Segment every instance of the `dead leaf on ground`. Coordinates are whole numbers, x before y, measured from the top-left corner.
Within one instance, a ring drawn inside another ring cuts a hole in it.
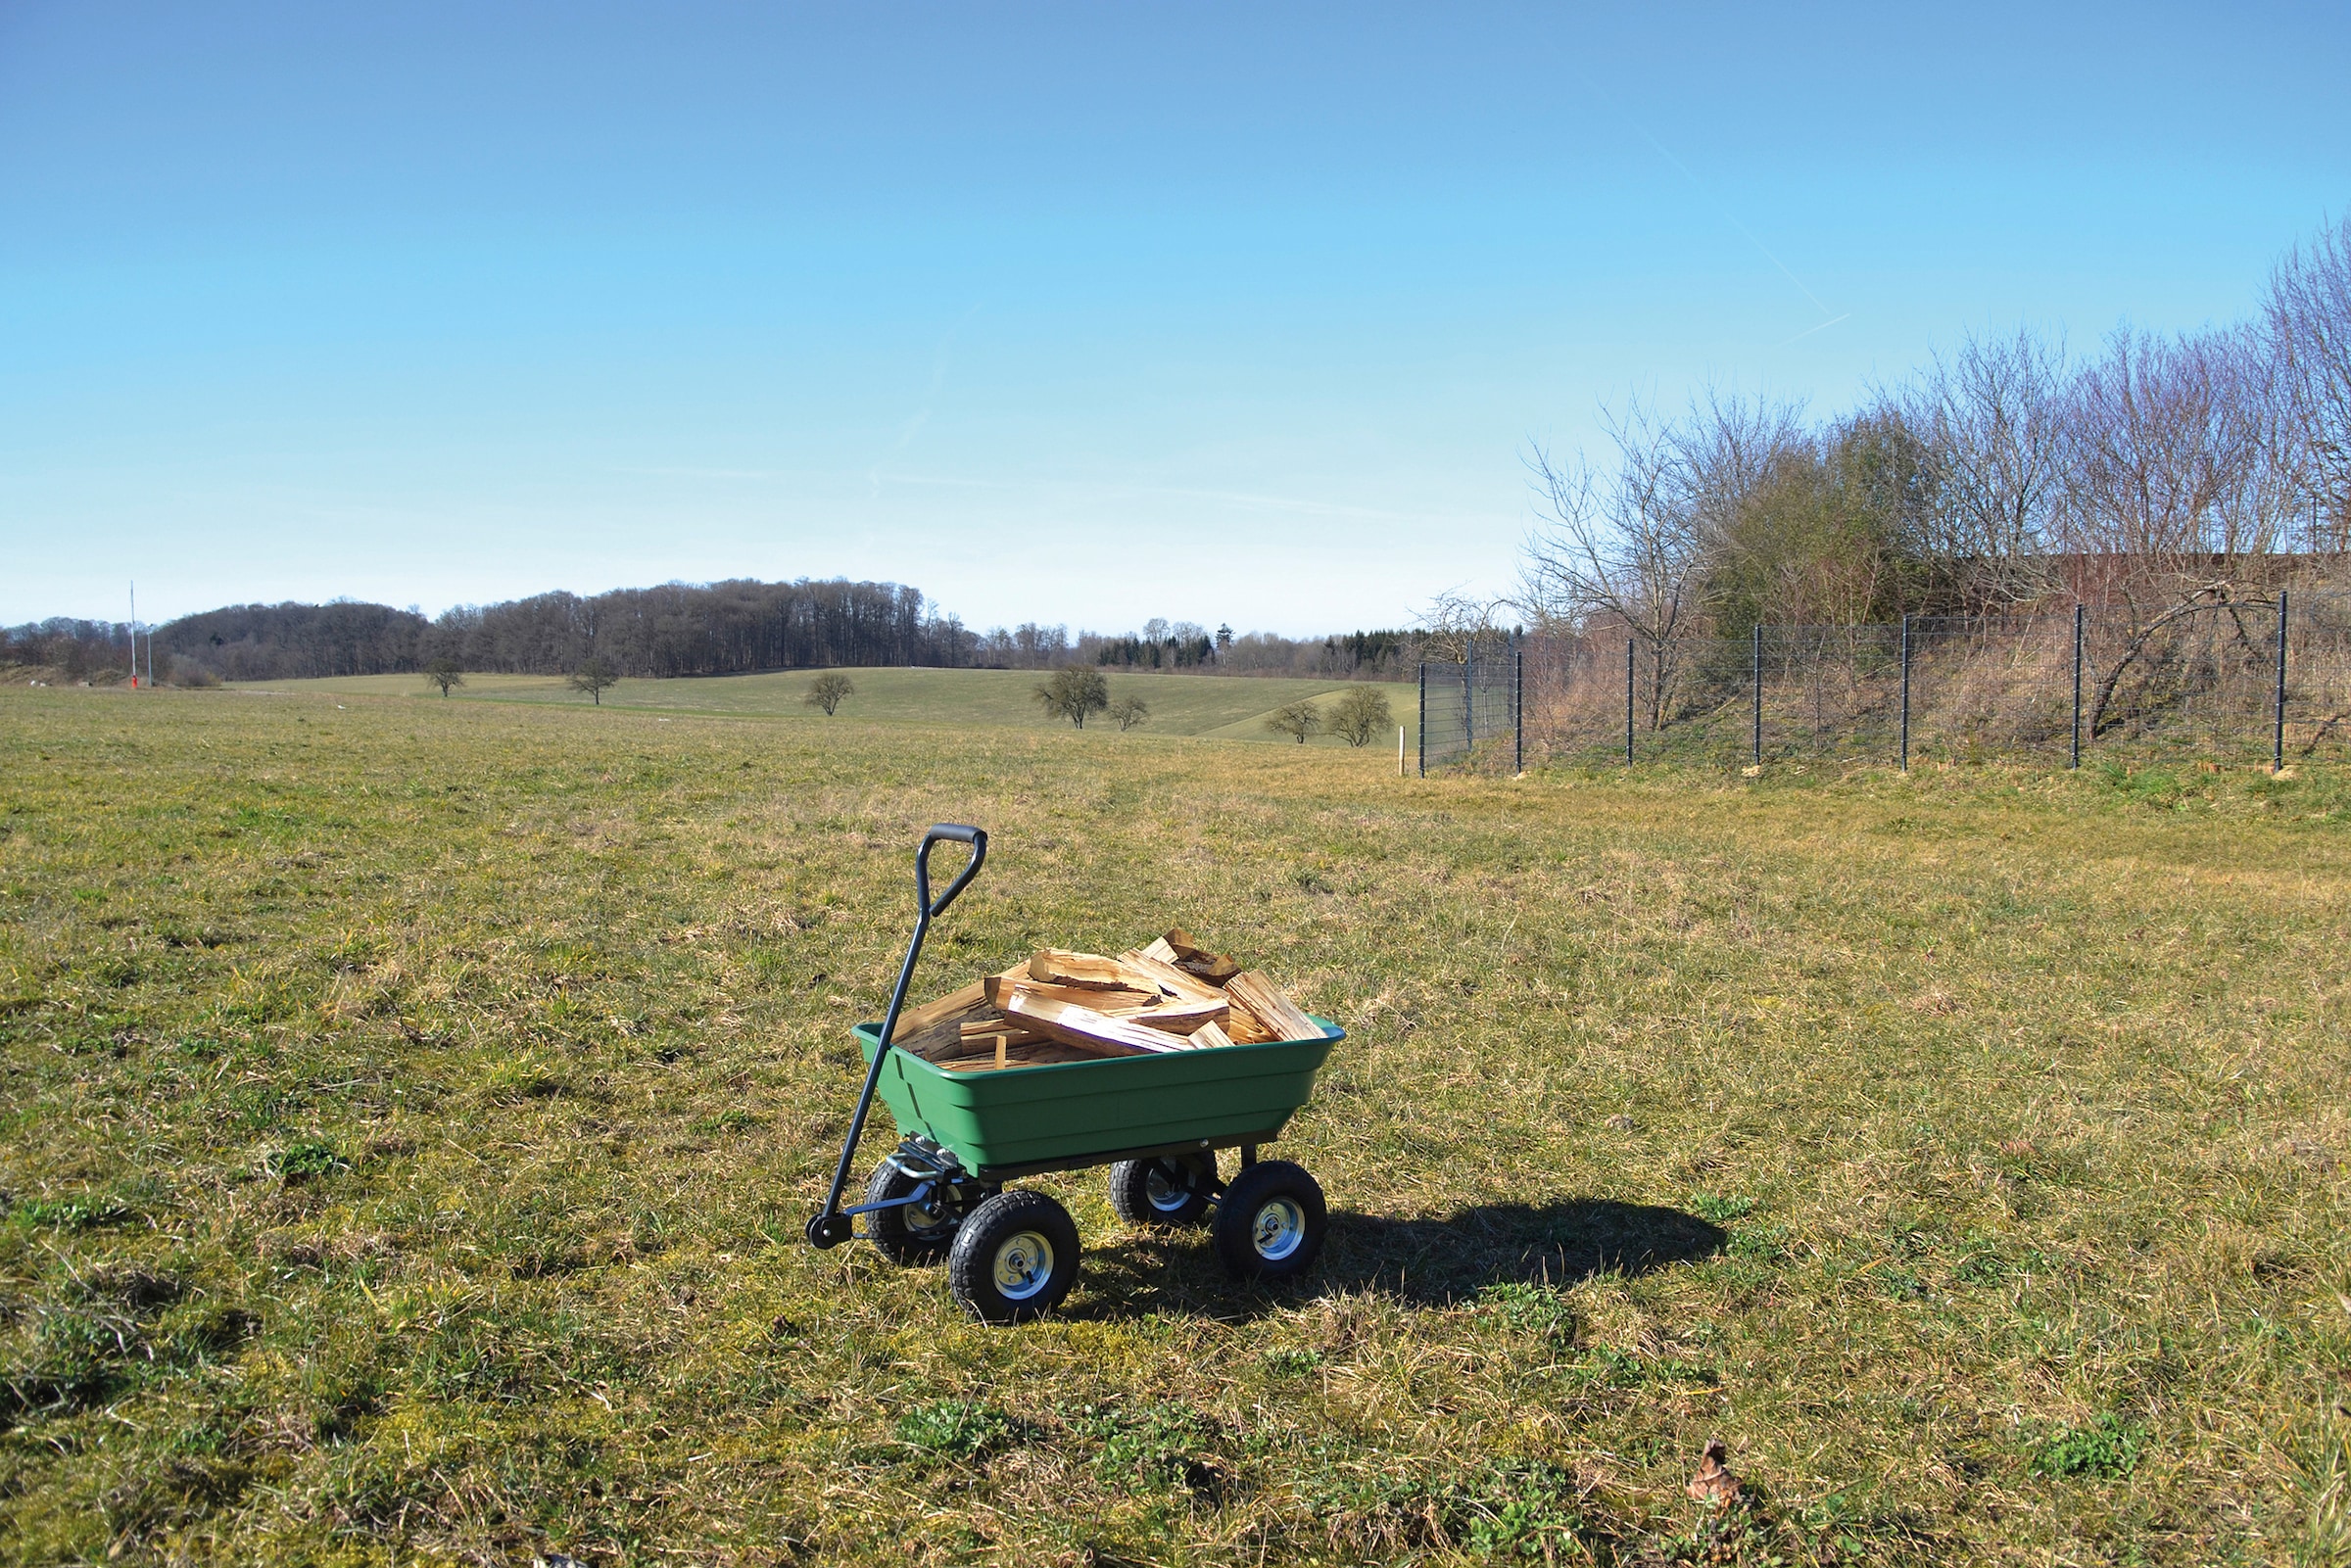
[[[1726,1466],[1727,1449],[1720,1440],[1710,1440],[1703,1449],[1699,1468],[1687,1487],[1688,1495],[1697,1500],[1727,1504],[1739,1497],[1740,1481]]]

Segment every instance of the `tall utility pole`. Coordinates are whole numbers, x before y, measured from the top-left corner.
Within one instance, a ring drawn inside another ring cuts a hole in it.
[[[134,690],[138,689],[138,623],[135,600],[135,579],[129,583],[129,606],[130,614],[128,629],[130,658],[129,669],[131,686]]]

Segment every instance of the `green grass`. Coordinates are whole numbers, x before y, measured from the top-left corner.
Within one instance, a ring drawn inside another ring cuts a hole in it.
[[[856,689],[831,722],[1034,728],[1066,728],[1066,721],[1046,719],[1032,694],[1043,676],[1028,671],[888,668],[847,670]],[[1279,706],[1304,698],[1326,700],[1347,689],[1346,683],[1311,680],[1110,673],[1112,699],[1133,694],[1147,701],[1151,713],[1142,730],[1156,736],[1200,736],[1295,743],[1265,729],[1264,719]],[[828,722],[803,701],[814,673],[802,671],[700,679],[625,680],[602,693],[602,707],[669,713],[703,713]],[[560,677],[473,674],[450,694],[449,701],[531,702],[590,706],[590,698],[570,690]],[[246,689],[440,700],[440,693],[422,676],[355,677],[266,684]],[[1385,685],[1400,723],[1411,723],[1412,687]],[[1343,742],[1324,735],[1309,744],[1337,748]],[[1089,727],[1115,728],[1106,717],[1096,715]]]
[[[777,722],[548,704],[10,689],[0,705],[0,1562],[913,1562],[2340,1563],[2351,1559],[2351,1235],[2345,1221],[2351,790],[2335,773],[2180,775],[2180,787],[1986,768],[1738,777],[1677,770],[1403,782],[1382,754],[1034,728]],[[1123,1226],[1093,1173],[1037,1179],[1074,1209],[1088,1255],[1063,1316],[1010,1332],[962,1321],[937,1272],[802,1243],[855,1092],[847,1022],[879,1012],[907,927],[914,836],[941,818],[991,829],[989,869],[935,933],[924,994],[1049,941],[1107,945],[1182,923],[1263,965],[1352,1032],[1279,1150],[1319,1174],[1335,1217],[1319,1272],[1287,1292],[1228,1285],[1200,1239]],[[1728,1510],[1684,1496],[1700,1448],[1719,1436],[1745,1488]]]

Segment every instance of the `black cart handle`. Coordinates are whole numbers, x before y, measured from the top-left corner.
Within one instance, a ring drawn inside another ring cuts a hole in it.
[[[985,858],[987,834],[980,828],[956,824],[936,824],[927,831],[917,854],[916,875],[918,901],[915,927],[823,1210],[809,1220],[805,1231],[809,1242],[822,1250],[851,1239],[850,1217],[839,1210],[851,1165],[899,1019],[912,976],[931,920],[943,913],[979,872]],[[971,848],[970,860],[935,902],[931,896],[928,861],[933,845],[943,840],[964,843]]]
[[[986,853],[986,832],[979,828],[956,824],[936,824],[927,831],[917,857],[917,879],[918,901],[923,910],[925,923],[942,914],[980,871]],[[959,842],[970,846],[972,853],[966,866],[935,903],[931,900],[928,862],[932,846],[942,841]]]

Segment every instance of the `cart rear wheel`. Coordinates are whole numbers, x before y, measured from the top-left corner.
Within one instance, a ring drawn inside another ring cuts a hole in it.
[[[921,1203],[872,1211],[865,1215],[867,1235],[877,1250],[896,1264],[912,1266],[934,1263],[945,1256],[953,1242],[957,1225],[953,1206],[941,1187]],[[866,1203],[885,1203],[909,1197],[923,1185],[923,1178],[911,1175],[887,1161],[875,1171],[866,1191]]]
[[[1077,1227],[1066,1210],[1052,1198],[1034,1191],[1009,1191],[983,1202],[964,1220],[955,1237],[948,1260],[948,1284],[954,1301],[981,1321],[993,1324],[1019,1323],[1050,1311],[1064,1300],[1076,1278],[1080,1254]]]
[[[1228,1183],[1218,1212],[1214,1233],[1216,1249],[1226,1267],[1234,1276],[1272,1279],[1294,1277],[1312,1267],[1327,1230],[1323,1193],[1306,1169],[1290,1162],[1269,1161],[1246,1166]]]
[[[1110,1169],[1109,1192],[1113,1210],[1128,1223],[1184,1227],[1202,1222],[1212,1205],[1217,1176],[1214,1155],[1189,1154],[1117,1162]]]

